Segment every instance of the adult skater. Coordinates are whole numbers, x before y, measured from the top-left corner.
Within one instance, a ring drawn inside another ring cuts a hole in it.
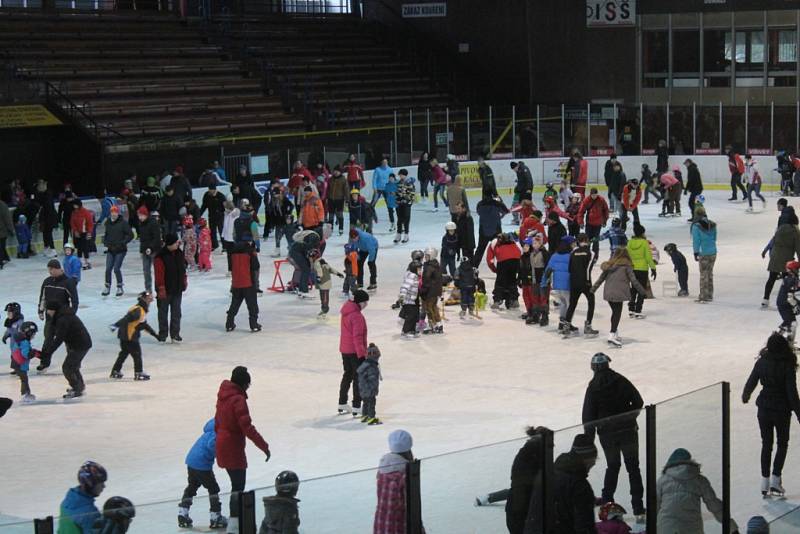
[[[717,252],[716,243],[717,238],[716,223],[708,219],[704,208],[696,208],[695,221],[691,227],[691,231],[695,261],[699,262],[700,278],[700,293],[696,302],[701,303],[711,302],[713,298],[713,269],[716,259]]]
[[[592,253],[589,246],[589,237],[584,233],[580,233],[577,237],[577,248],[573,249],[570,255],[569,265],[570,281],[570,299],[565,318],[566,323],[565,330],[570,333],[577,332],[577,327],[572,326],[572,321],[580,295],[585,296],[588,305],[583,331],[585,336],[596,336],[599,332],[592,328],[592,323],[595,305],[594,295],[591,291],[592,281],[591,283]]]
[[[518,202],[522,203],[525,200],[532,200],[533,184],[533,179],[529,168],[525,164],[525,162],[511,162],[511,168],[516,174],[516,184],[514,190],[515,195],[518,195]]]
[[[487,194],[493,196],[498,196],[495,177],[491,168],[485,160],[483,156],[479,156],[477,161],[478,163],[478,170],[481,183],[481,187],[483,194]]]
[[[231,303],[227,312],[226,327],[226,332],[231,332],[236,328],[235,319],[243,300],[245,301],[248,309],[250,332],[259,332],[262,327],[258,322],[259,309],[257,299],[257,279],[255,274],[259,271],[260,267],[257,253],[252,243],[236,243],[231,256],[232,260],[231,295]]]
[[[69,490],[60,505],[58,524],[58,534],[88,534],[96,532],[94,528],[95,522],[101,519],[101,515],[95,504],[95,499],[103,492],[107,478],[107,472],[101,465],[93,461],[87,461],[80,468],[77,475],[78,485]]]
[[[602,229],[607,223],[609,216],[609,208],[605,199],[600,196],[597,187],[590,188],[590,193],[581,203],[577,217],[577,221],[585,230],[586,235],[592,242],[592,250],[594,255],[593,264],[597,261],[599,254],[599,242],[597,238],[599,237]]]
[[[370,276],[369,281],[368,291],[373,291],[377,289],[377,268],[376,261],[379,248],[378,240],[372,234],[358,228],[352,228],[349,233],[350,241],[356,246],[358,253],[358,272],[357,281],[359,287],[363,287],[364,267],[365,261],[369,269]]]
[[[693,162],[694,161],[688,158],[683,162],[687,169],[687,177],[686,186],[683,192],[684,195],[689,194],[688,205],[690,217],[689,222],[693,221],[696,199],[703,191],[703,185],[701,176],[697,164]]]
[[[312,298],[308,293],[312,270],[312,252],[320,250],[320,236],[315,230],[301,230],[292,235],[292,243],[289,248],[288,258],[295,270],[292,277],[292,286],[300,298]]]
[[[740,189],[742,193],[742,200],[747,200],[747,193],[742,183],[742,177],[745,171],[745,166],[742,157],[731,148],[727,152],[729,170],[731,175],[730,184],[732,195],[727,201],[738,201],[737,192]]]
[[[642,190],[639,181],[635,178],[630,178],[627,182],[621,189],[621,193],[620,210],[623,229],[625,229],[629,218],[628,213],[632,214],[634,225],[638,225],[640,221],[638,209],[642,194]]]
[[[187,272],[187,264],[183,253],[179,248],[178,236],[174,234],[167,234],[164,246],[154,259],[155,282],[156,286],[159,329],[159,341],[164,343],[168,334],[173,342],[183,341],[180,335],[182,296],[188,285]]]
[[[785,491],[782,485],[782,472],[787,454],[790,435],[791,416],[793,411],[800,422],[800,399],[796,386],[797,359],[792,346],[785,337],[777,333],[773,333],[760,353],[742,393],[742,402],[747,404],[758,383],[763,387],[756,401],[758,409],[757,417],[762,441],[761,452],[761,493],[765,496],[769,493],[783,495]],[[777,436],[777,448],[773,463],[772,454],[774,437]]]
[[[64,306],[69,308],[76,314],[79,304],[76,280],[66,275],[60,262],[55,259],[50,259],[47,265],[49,275],[41,284],[38,306],[39,319],[45,321],[43,332],[45,341],[53,335],[53,320],[52,315],[46,313],[46,306],[48,302],[58,303],[59,307]],[[43,352],[37,370],[42,371],[50,366],[52,355],[52,351],[48,353]]]
[[[586,434],[594,438],[595,432],[599,435],[607,465],[601,499],[603,503],[615,502],[614,497],[616,491],[622,457],[629,477],[633,514],[639,517],[645,513],[643,498],[644,489],[639,464],[638,427],[636,419],[643,406],[643,400],[638,390],[627,378],[611,369],[609,365],[612,359],[603,353],[596,353],[591,359],[591,368],[594,374],[586,389],[584,400],[582,418]]]
[[[581,195],[581,199],[585,197],[585,190],[588,179],[588,161],[585,160],[580,152],[577,149],[574,153],[575,160],[571,178],[571,188],[573,192]]]
[[[45,338],[41,353],[41,360],[49,364],[53,353],[63,343],[66,348],[67,353],[62,366],[62,371],[70,386],[63,398],[68,399],[82,396],[86,388],[80,370],[82,361],[92,346],[92,340],[85,326],[69,306],[63,305],[56,301],[49,301],[46,305],[46,313],[53,323],[50,329],[50,335]]]
[[[409,531],[418,532],[424,532],[422,525],[412,526],[407,524],[408,489],[407,470],[407,465],[415,460],[412,452],[413,440],[411,435],[407,431],[398,429],[392,432],[388,438],[390,452],[384,455],[380,460],[377,477],[377,501],[374,518],[373,534],[404,534]]]
[[[769,274],[765,285],[762,303],[763,309],[768,306],[771,293],[775,283],[783,274],[786,263],[800,256],[800,229],[798,229],[798,218],[794,211],[786,208],[779,219],[779,225],[770,241],[762,252],[762,259],[769,252],[768,270]]]
[[[704,534],[704,522],[701,509],[701,499],[720,524],[723,519],[723,503],[717,497],[709,481],[700,471],[700,466],[686,449],[678,448],[672,453],[664,467],[661,476],[657,479],[656,489],[659,506],[657,513],[658,531],[666,533]],[[734,533],[738,532],[738,524],[731,518],[730,532]]]
[[[462,184],[462,180],[460,175],[455,175],[446,190],[447,199],[452,222],[454,222],[458,214],[458,204],[463,205],[469,212],[469,204],[466,189]]]
[[[656,172],[659,177],[662,174],[667,172],[669,167],[669,152],[666,140],[660,139],[658,143],[656,150]]]
[[[222,233],[225,211],[224,207],[225,195],[217,190],[216,184],[211,184],[203,196],[200,211],[201,218],[208,209],[208,225],[210,230],[212,241],[212,250],[216,250],[219,245],[219,240]]]
[[[388,183],[390,174],[394,174],[394,170],[388,165],[388,159],[384,158],[381,161],[380,165],[373,170],[372,181],[372,185],[373,195],[370,204],[374,207],[382,196],[387,203],[387,210],[388,208],[388,198],[385,191],[387,182]],[[393,214],[389,211],[390,220],[393,224]]]
[[[326,221],[333,228],[335,223],[338,227],[338,234],[343,236],[344,230],[344,206],[350,190],[348,186],[347,179],[341,172],[341,168],[337,165],[333,170],[326,192],[326,199],[327,205],[325,210],[326,216]]]
[[[106,248],[105,286],[101,296],[109,296],[111,288],[111,275],[113,270],[117,282],[116,296],[119,297],[124,294],[123,286],[122,265],[127,252],[127,244],[133,240],[133,233],[128,223],[120,216],[119,209],[116,205],[110,207],[108,220],[107,218],[105,222],[105,232],[103,238],[103,243]]]
[[[348,191],[354,189],[360,189],[366,186],[363,175],[363,168],[356,160],[356,155],[352,153],[348,155],[348,159],[344,164],[344,168],[348,184]]]
[[[648,240],[645,234],[645,228],[639,224],[634,224],[634,236],[628,241],[627,248],[633,264],[634,274],[641,286],[647,288],[648,284],[648,269],[653,280],[655,280],[657,275],[656,266]],[[638,319],[642,319],[646,316],[642,313],[645,295],[638,293],[632,286],[631,291],[631,296],[628,307],[630,317]]]
[[[146,206],[142,206],[137,211],[137,216],[139,220],[139,226],[140,254],[142,261],[144,280],[144,287],[146,291],[151,292],[153,288],[152,279],[152,268],[154,257],[160,250],[162,246],[162,234],[161,227],[156,218],[150,212]]]
[[[474,267],[479,267],[485,250],[487,245],[493,240],[502,232],[501,220],[509,211],[503,202],[500,197],[484,194],[482,200],[477,204],[476,209],[479,219],[479,239],[472,263]]]
[[[569,452],[559,455],[554,462],[553,471],[554,484],[553,493],[555,519],[554,532],[576,534],[587,534],[595,532],[594,523],[594,516],[595,496],[588,479],[589,472],[596,463],[598,452],[591,437],[584,434],[580,434],[574,437],[572,446]]]
[[[460,255],[462,259],[469,259],[472,263],[475,247],[474,222],[470,213],[464,205],[458,205],[456,209],[457,214],[455,219],[456,229],[456,234],[458,237],[458,243],[460,251]]]
[[[408,173],[405,169],[401,169],[398,174],[398,179],[397,190],[395,194],[397,209],[397,232],[394,238],[394,243],[402,242],[407,243],[409,239],[409,231],[412,207],[415,201],[416,194],[412,180],[408,178]]]
[[[215,446],[217,465],[227,471],[231,482],[231,492],[229,512],[228,532],[238,533],[238,513],[236,505],[239,493],[245,490],[247,462],[245,448],[247,438],[266,455],[265,461],[268,462],[271,456],[269,446],[252,423],[247,402],[247,391],[251,384],[251,378],[246,367],[238,366],[233,369],[230,380],[224,380],[220,385],[217,398],[215,420],[216,441]]]
[[[761,194],[762,178],[758,167],[758,163],[749,153],[745,157],[745,172],[744,177],[747,187],[748,212],[752,212],[753,210],[752,204],[754,195],[758,197],[761,201],[764,208],[766,207],[766,200]]]
[[[429,160],[430,156],[428,151],[424,151],[420,156],[417,168],[417,178],[420,184],[420,196],[423,202],[428,199],[428,187],[431,182],[433,177],[431,163]]]
[[[618,328],[622,313],[623,303],[630,299],[632,286],[641,294],[645,294],[646,290],[639,282],[634,274],[632,261],[626,247],[617,248],[609,260],[601,264],[601,275],[592,287],[591,291],[595,293],[601,284],[605,283],[603,296],[610,306],[612,313],[608,343],[617,347],[622,347],[622,342],[618,332]]]
[[[363,312],[369,301],[369,293],[359,289],[354,291],[352,299],[347,301],[342,307],[340,313],[340,336],[339,349],[342,359],[343,373],[340,385],[339,394],[338,411],[340,415],[352,412],[353,417],[361,417],[361,398],[358,383],[357,369],[366,357],[368,334],[367,324]],[[348,407],[348,395],[352,383],[353,395],[352,408]]]

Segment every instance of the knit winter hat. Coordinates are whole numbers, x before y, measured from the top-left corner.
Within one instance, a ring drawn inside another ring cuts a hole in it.
[[[233,369],[230,381],[240,386],[241,388],[246,390],[249,386],[251,382],[251,378],[246,367],[242,366],[238,366]]]
[[[691,455],[689,451],[683,448],[678,448],[671,454],[666,464],[665,469],[672,466],[680,464],[687,463],[692,461]]]
[[[357,304],[364,302],[368,302],[370,297],[366,291],[360,289],[353,292],[353,301]]]
[[[374,343],[370,343],[368,346],[367,351],[367,358],[374,359],[376,360],[380,358],[381,354],[380,350],[379,349]]]
[[[413,440],[411,435],[407,431],[400,429],[391,432],[388,438],[390,451],[393,453],[400,453],[409,452],[413,445]]]
[[[789,344],[786,338],[780,334],[776,332],[771,335],[768,339],[767,344],[767,350],[774,354],[786,353],[789,348]]]
[[[640,237],[645,235],[645,227],[639,224],[635,224],[633,230],[634,230],[634,234],[636,237]]]
[[[149,210],[146,206],[142,206],[137,210],[137,214],[145,216],[149,216],[150,214]]]
[[[769,525],[765,518],[761,516],[754,516],[750,518],[747,524],[746,534],[769,534],[770,530]]]
[[[165,236],[164,240],[165,246],[169,246],[174,244],[178,242],[178,237],[175,233],[170,233]]]
[[[62,269],[62,266],[58,259],[51,259],[47,264],[47,268],[50,269]]]
[[[598,454],[597,449],[592,438],[585,434],[580,434],[575,437],[570,452],[582,458],[596,458]]]

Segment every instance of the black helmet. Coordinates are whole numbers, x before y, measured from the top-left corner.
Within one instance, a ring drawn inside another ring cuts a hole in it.
[[[289,496],[293,497],[296,495],[299,488],[299,479],[295,472],[286,470],[278,474],[275,480],[275,486],[277,494],[283,496]]]
[[[595,372],[609,369],[609,364],[612,360],[605,353],[599,352],[594,354],[591,361],[591,369]]]
[[[30,339],[38,332],[38,327],[35,323],[28,321],[23,322],[19,329],[20,332]]]
[[[611,223],[613,228],[614,227],[620,226],[621,222],[621,221],[618,217],[614,217]]]
[[[10,302],[5,306],[5,310],[3,311],[10,312],[15,316],[20,314],[21,312],[21,307],[19,303],[15,302]]]
[[[113,496],[104,503],[103,510],[103,516],[119,526],[121,532],[126,532],[130,523],[136,514],[134,505],[129,499],[119,496]]]
[[[407,270],[410,272],[415,272],[422,267],[422,263],[418,261],[414,260],[409,263]]]
[[[411,259],[414,261],[421,261],[424,257],[424,252],[421,250],[415,250],[411,252]]]

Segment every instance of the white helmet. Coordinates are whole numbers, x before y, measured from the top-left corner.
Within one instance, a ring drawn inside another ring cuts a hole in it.
[[[63,245],[63,249],[67,249],[68,248],[72,250],[75,250],[75,246],[68,242]]]
[[[434,259],[438,258],[438,250],[434,247],[427,247],[425,251],[425,257],[428,259]]]
[[[450,230],[456,230],[457,226],[454,222],[450,221],[452,222],[447,222],[445,226],[445,229],[449,231]]]
[[[580,201],[582,198],[582,197],[581,193],[577,192],[576,192],[572,194],[572,198],[575,198]]]

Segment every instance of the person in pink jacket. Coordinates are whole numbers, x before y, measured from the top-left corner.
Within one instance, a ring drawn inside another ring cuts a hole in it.
[[[438,195],[440,195],[445,207],[449,206],[446,196],[446,187],[450,178],[448,176],[443,168],[439,164],[437,158],[432,158],[431,161],[432,179],[434,183],[434,191],[433,195],[434,201],[434,211],[438,211]]]
[[[351,299],[342,306],[340,313],[341,317],[340,342],[339,349],[342,357],[343,373],[339,393],[338,413],[342,415],[352,412],[353,417],[361,417],[361,398],[358,384],[357,369],[367,355],[368,338],[366,321],[362,312],[369,302],[369,294],[363,290],[356,290]],[[348,406],[348,396],[351,384],[353,389],[352,410]]]
[[[680,205],[679,203],[681,191],[680,182],[672,173],[663,173],[660,177],[660,183],[663,194],[662,211],[658,216],[661,217],[672,216],[676,209],[677,211],[677,215],[680,215]],[[677,191],[677,204],[675,201]]]

